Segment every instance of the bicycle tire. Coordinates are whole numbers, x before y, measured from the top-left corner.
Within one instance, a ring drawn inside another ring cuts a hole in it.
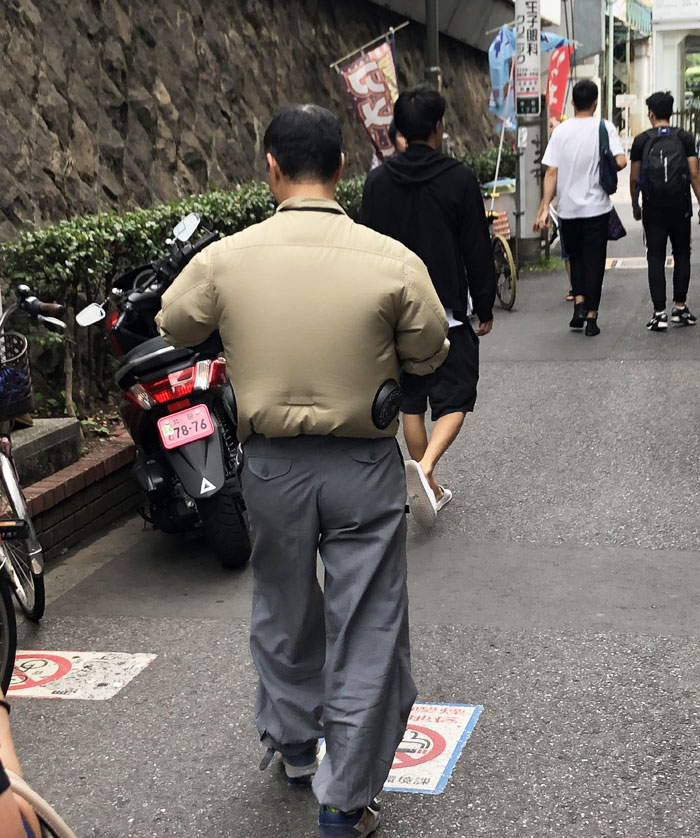
[[[510,246],[505,238],[499,235],[494,235],[492,239],[492,249],[497,281],[496,289],[498,298],[502,307],[507,310],[511,310],[515,304],[517,281],[517,271]]]
[[[16,474],[14,466],[10,458],[3,453],[0,457],[0,519],[21,519],[27,523],[29,532],[27,538],[6,540],[0,544],[0,551],[7,560],[7,570],[11,587],[20,607],[28,619],[38,622],[44,614],[45,606],[45,589],[43,571],[37,572],[34,566],[35,561],[41,564],[41,548],[38,542]]]
[[[0,569],[0,684],[3,694],[6,694],[12,677],[15,661],[17,640],[15,611],[9,583]]]

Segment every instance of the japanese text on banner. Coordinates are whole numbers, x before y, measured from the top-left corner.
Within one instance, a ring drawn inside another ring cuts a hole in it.
[[[382,157],[388,157],[395,151],[388,132],[393,117],[393,104],[398,94],[398,87],[392,51],[389,43],[384,43],[356,59],[338,70],[351,101],[356,115],[363,126],[373,146]]]

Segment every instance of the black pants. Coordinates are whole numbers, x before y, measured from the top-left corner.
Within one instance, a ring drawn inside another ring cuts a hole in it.
[[[567,219],[561,218],[561,235],[570,258],[572,290],[576,296],[583,296],[588,310],[597,311],[600,303],[607,251],[608,229],[610,212],[602,215],[584,218]]]
[[[686,209],[671,208],[663,210],[655,209],[643,210],[643,223],[647,250],[648,276],[649,285],[653,306],[656,311],[663,311],[666,306],[666,289],[665,266],[667,242],[670,238],[674,260],[673,282],[674,302],[685,304],[690,280],[691,219]]]

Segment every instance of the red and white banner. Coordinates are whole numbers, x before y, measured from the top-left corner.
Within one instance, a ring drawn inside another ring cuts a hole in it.
[[[573,46],[563,46],[551,51],[550,56],[549,70],[547,88],[547,100],[550,118],[560,119],[565,105],[565,100],[570,68],[571,57],[573,50]]]
[[[398,95],[398,87],[392,51],[389,43],[385,42],[342,67],[338,71],[353,105],[356,115],[364,127],[371,142],[381,157],[388,157],[395,151],[388,134],[388,129],[393,117],[393,104]]]

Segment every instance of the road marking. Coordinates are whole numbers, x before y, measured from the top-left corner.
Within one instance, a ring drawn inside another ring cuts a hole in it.
[[[641,270],[647,268],[647,261],[646,257],[626,257],[622,258],[606,258],[605,269],[628,269]],[[670,268],[674,268],[674,261],[672,255],[666,258],[665,267]]]
[[[112,698],[155,659],[157,655],[113,652],[42,651],[32,650],[17,652],[12,679],[8,692],[14,696],[91,700],[104,700]]]
[[[443,792],[465,745],[483,709],[478,705],[433,704],[415,703],[412,709],[405,734],[396,752],[390,773],[384,786],[383,791],[437,795]],[[325,744],[321,743],[319,759],[325,754]]]

